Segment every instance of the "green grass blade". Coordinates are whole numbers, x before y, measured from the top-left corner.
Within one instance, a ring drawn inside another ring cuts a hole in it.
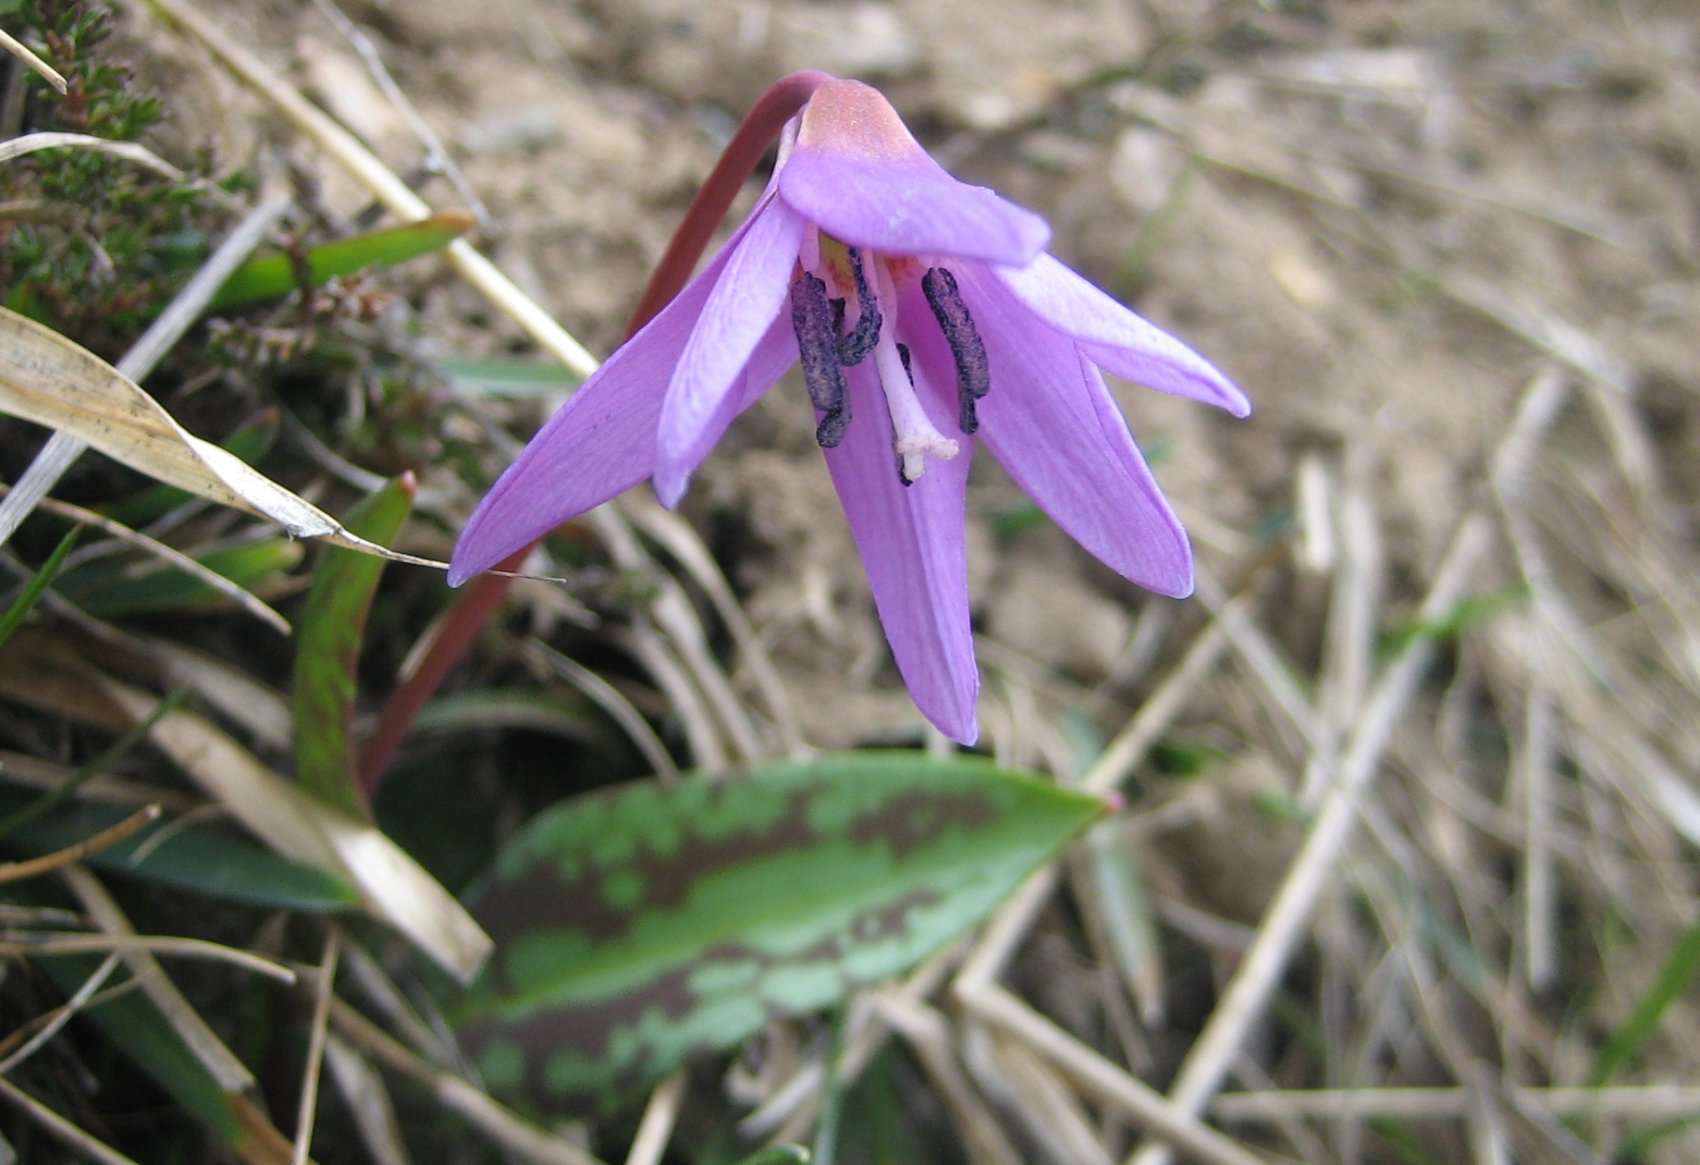
[[[322,912],[358,907],[360,897],[352,887],[326,873],[285,858],[216,823],[186,824],[180,820],[161,820],[113,846],[84,857],[85,863],[120,874],[262,908]],[[18,788],[0,784],[0,812],[12,818],[34,813],[6,833],[5,849],[31,855],[53,852],[80,842],[128,817],[129,809],[84,802],[48,807],[47,812],[33,813],[44,799],[30,797]]]
[[[465,211],[447,211],[401,226],[378,230],[311,248],[300,263],[288,255],[267,255],[256,258],[238,268],[214,296],[208,311],[222,311],[265,300],[281,298],[297,288],[303,280],[316,287],[335,277],[351,274],[372,266],[391,266],[441,249],[473,228],[476,220]]]
[[[5,643],[34,607],[52,583],[64,561],[78,539],[80,528],[74,526],[61,540],[38,571],[32,577],[19,596],[0,617],[0,647]]]
[[[773,765],[731,781],[692,780],[670,788],[648,781],[565,802],[538,816],[514,837],[472,899],[474,914],[497,940],[498,953],[461,1009],[462,1033],[477,1051],[485,1082],[502,1091],[527,1094],[553,1108],[614,1101],[698,1051],[733,1045],[772,1016],[834,1005],[855,988],[900,973],[984,917],[1059,846],[1105,810],[1102,802],[968,756],[941,762],[915,753],[866,753]]]
[[[436,368],[449,380],[452,389],[459,395],[478,397],[487,396],[521,398],[553,396],[563,394],[579,386],[584,378],[557,363],[499,358],[444,357],[435,361]]]
[[[184,1108],[211,1127],[225,1143],[237,1143],[243,1132],[229,1097],[144,994],[134,991],[116,997],[86,1011],[84,1015]],[[87,956],[58,956],[34,960],[67,995],[74,992],[97,968],[101,959]]]
[[[114,619],[149,614],[222,610],[233,606],[231,598],[165,560],[146,561],[139,569],[134,557],[112,558],[87,562],[64,574],[58,592],[89,614]],[[298,565],[304,552],[301,542],[281,537],[248,544],[212,550],[193,556],[199,563],[245,590],[253,591]]]
[[[1700,973],[1700,921],[1696,921],[1680,938],[1649,989],[1628,1017],[1612,1034],[1598,1054],[1588,1082],[1592,1086],[1604,1085],[1617,1075],[1657,1030],[1664,1014],[1674,1002],[1689,998],[1695,979]]]
[[[350,731],[357,686],[357,668],[367,615],[385,564],[382,559],[326,545],[298,623],[293,688],[296,778],[321,799],[357,814],[369,813],[356,779]],[[355,534],[388,546],[410,514],[416,485],[411,474],[404,474],[357,504],[345,518],[345,525]]]
[[[144,718],[132,726],[91,760],[80,767],[61,785],[29,802],[0,814],[0,838],[42,817],[75,794],[76,790],[93,777],[108,770],[144,739],[155,724],[186,702],[189,692],[184,688],[169,694]]]

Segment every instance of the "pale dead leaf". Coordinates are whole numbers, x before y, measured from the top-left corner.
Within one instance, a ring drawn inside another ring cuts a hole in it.
[[[5,308],[0,308],[0,411],[67,433],[125,465],[206,499],[269,518],[295,537],[320,538],[340,546],[396,561],[442,569],[445,563],[395,552],[352,534],[327,514],[222,449],[190,434],[141,388],[103,360],[54,331]]]
[[[217,727],[196,714],[178,711],[157,718],[149,730],[149,740],[249,830],[277,852],[346,880],[358,889],[366,909],[404,935],[464,983],[475,975],[493,946],[490,939],[453,896],[375,826],[324,803],[270,769]],[[140,723],[157,709],[157,696],[112,679],[49,642],[21,635],[8,644],[0,674],[0,696],[62,716],[110,727]]]

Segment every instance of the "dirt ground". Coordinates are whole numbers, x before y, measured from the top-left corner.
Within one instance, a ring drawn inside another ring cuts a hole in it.
[[[1303,824],[1466,515],[1483,514],[1493,542],[1456,609],[1442,667],[1400,710],[1353,868],[1390,916],[1327,906],[1293,993],[1318,1010],[1316,1056],[1259,1048],[1241,1087],[1462,1083],[1477,1064],[1532,1085],[1580,1083],[1693,915],[1700,804],[1700,641],[1696,348],[1700,284],[1700,17],[1683,1],[1196,3],[1179,0],[901,0],[894,2],[619,0],[352,0],[344,4],[484,205],[482,247],[594,352],[606,354],[688,198],[740,114],[774,77],[810,66],[878,83],[943,163],[1048,217],[1057,254],[1207,355],[1245,387],[1256,409],[1246,422],[1122,384],[1118,395],[1199,552],[1201,595],[1181,604],[1137,594],[1044,524],[1026,521],[1020,493],[980,459],[969,509],[988,748],[1012,762],[1074,772],[1085,740],[1116,732],[1234,593],[1227,654],[1167,733],[1180,760],[1207,758],[1199,780],[1153,773],[1129,797],[1170,942],[1194,954],[1134,1035],[1112,979],[1043,920],[1017,976],[1032,1004],[1076,1032],[1093,1031],[1143,1078],[1164,1087],[1303,837]],[[918,739],[920,722],[896,678],[811,431],[801,384],[788,384],[740,421],[700,474],[681,512],[712,548],[784,678],[805,740],[824,748]],[[318,6],[230,0],[206,10],[407,173],[424,155],[417,135]],[[328,214],[352,217],[366,198],[186,42],[174,40],[141,65],[144,78],[172,93],[169,139],[277,174],[284,160],[315,176]],[[466,354],[528,352],[518,333],[447,276],[418,294],[430,344]],[[1700,1011],[1675,1005],[1639,1065],[1644,1082],[1692,1082]],[[1411,937],[1407,897],[1426,903],[1476,947],[1477,981]],[[1395,1159],[1321,1121],[1314,1160]],[[524,403],[499,416],[523,439],[542,417]],[[466,200],[441,176],[419,187],[437,207]],[[1690,1160],[1697,1143],[1677,1136],[1643,1159]],[[1103,1117],[1105,1154],[1131,1143],[1114,1116]],[[473,498],[431,471],[452,512]],[[1545,1121],[1540,1145],[1567,1144]]]

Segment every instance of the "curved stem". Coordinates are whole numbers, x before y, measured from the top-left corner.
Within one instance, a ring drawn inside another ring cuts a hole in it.
[[[746,115],[687,209],[667,249],[654,270],[626,329],[627,339],[659,312],[684,286],[738,192],[783,126],[831,76],[815,69],[788,74],[768,88]],[[403,680],[386,703],[377,726],[360,757],[358,780],[370,800],[417,716],[499,606],[513,580],[509,574],[485,573],[470,582],[454,603],[414,672]],[[531,548],[527,546],[499,564],[497,571],[517,571]]]
[[[765,92],[747,114],[691,202],[664,255],[655,267],[627,329],[628,336],[636,332],[667,304],[685,284],[721,220],[759,160],[786,123],[831,76],[816,70],[804,70],[784,76]]]

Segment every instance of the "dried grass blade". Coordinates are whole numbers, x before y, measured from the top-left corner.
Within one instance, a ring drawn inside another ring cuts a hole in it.
[[[314,537],[379,557],[445,570],[446,564],[392,551],[352,534],[327,514],[216,445],[189,434],[170,414],[122,372],[58,333],[8,309],[0,308],[0,410],[60,431],[130,467],[208,500],[272,519],[295,537]]]
[[[107,936],[133,941],[120,945],[122,955],[147,996],[225,1093],[242,1093],[256,1085],[254,1076],[216,1035],[173,984],[152,954],[143,946],[133,942],[138,937],[121,909],[94,876],[79,866],[69,866],[60,873],[78,900]]]
[[[218,288],[262,240],[290,206],[290,199],[277,197],[250,211],[117,364],[117,372],[133,381],[143,380],[189,329]],[[57,431],[14,485],[14,493],[0,501],[0,545],[4,545],[22,521],[87,446],[73,434]]]
[[[317,867],[356,886],[369,912],[394,927],[458,979],[471,980],[489,953],[492,941],[451,894],[375,827],[327,806],[274,772],[210,722],[189,712],[175,711],[160,717],[147,732],[150,740],[256,836],[282,855]],[[157,705],[155,697],[112,679],[49,645],[25,640],[0,668],[0,693],[28,705],[107,726],[146,719]]]
[[[68,83],[61,74],[31,49],[3,30],[0,30],[0,46],[42,77],[62,95],[68,94]]]
[[[397,1072],[424,1086],[445,1108],[460,1115],[504,1147],[542,1165],[603,1165],[596,1157],[568,1141],[530,1123],[466,1081],[425,1062],[338,998],[331,1003],[331,1022],[341,1036]]]
[[[118,1152],[92,1136],[38,1100],[0,1076],[0,1099],[6,1099],[19,1108],[51,1135],[98,1165],[139,1165],[133,1159]]]
[[[428,216],[433,210],[359,141],[185,0],[148,0],[152,9],[205,45],[237,77],[276,105],[298,128],[332,156],[396,215],[407,221]],[[598,365],[593,356],[484,256],[462,239],[448,246],[447,254],[461,276],[509,316],[541,346],[582,376],[588,376]]]
[[[0,164],[46,149],[69,148],[87,149],[125,159],[152,170],[175,182],[183,181],[185,176],[181,170],[144,147],[134,142],[116,141],[78,133],[41,132],[23,135],[0,143]]]

